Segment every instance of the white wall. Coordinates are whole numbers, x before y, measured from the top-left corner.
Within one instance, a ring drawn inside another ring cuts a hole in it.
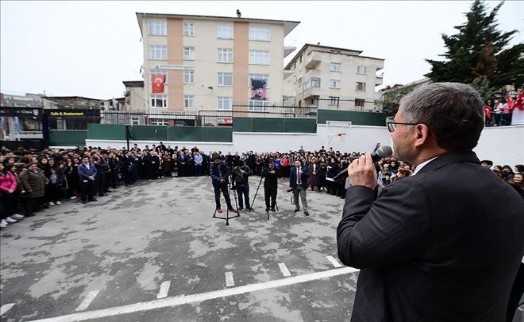
[[[302,146],[307,150],[314,151],[319,150],[322,145],[327,149],[331,146],[335,151],[348,152],[359,152],[372,151],[378,141],[384,145],[392,145],[389,132],[383,127],[369,126],[353,126],[349,128],[335,128],[320,124],[317,127],[317,133],[308,134],[298,133],[281,133],[233,132],[233,143],[213,142],[174,142],[164,141],[165,145],[191,148],[195,146],[206,153],[210,151],[235,152],[241,153],[246,151],[263,152],[275,151],[284,152],[291,150],[297,150]],[[474,149],[480,160],[487,159],[501,165],[507,164],[512,166],[518,164],[524,164],[524,126],[515,126],[495,127],[485,128],[481,135],[478,146]],[[93,140],[87,139],[85,145],[105,148],[110,147],[122,148],[127,146],[125,141]],[[154,141],[130,141],[130,147],[136,142],[141,149],[147,144],[151,146],[160,142]],[[329,138],[331,133],[346,133],[344,140],[334,136],[329,143]]]

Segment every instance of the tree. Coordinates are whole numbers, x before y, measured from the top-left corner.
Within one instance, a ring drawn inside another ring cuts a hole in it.
[[[442,38],[448,51],[442,55],[446,61],[425,60],[431,64],[431,72],[425,75],[435,82],[458,82],[471,84],[476,78],[478,86],[479,77],[484,77],[483,86],[500,88],[505,85],[514,85],[518,87],[522,86],[524,79],[524,45],[520,44],[507,48],[510,40],[517,31],[504,32],[497,30],[498,24],[496,20],[496,16],[504,1],[498,4],[492,11],[488,13],[483,0],[474,0],[470,12],[466,13],[467,22],[454,28],[458,30],[457,34],[450,36],[443,34]]]

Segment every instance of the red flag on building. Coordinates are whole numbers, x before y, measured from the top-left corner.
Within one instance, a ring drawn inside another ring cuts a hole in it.
[[[163,93],[164,91],[165,75],[152,75],[152,93]]]

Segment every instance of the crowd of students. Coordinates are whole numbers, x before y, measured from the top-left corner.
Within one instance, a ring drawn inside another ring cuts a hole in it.
[[[0,149],[0,206],[1,220],[0,227],[4,228],[26,217],[33,216],[42,209],[59,206],[67,200],[76,200],[84,203],[97,201],[96,197],[105,196],[118,187],[126,188],[139,181],[156,180],[168,177],[208,176],[213,155],[220,155],[230,170],[245,162],[256,176],[262,176],[262,170],[270,160],[280,169],[281,179],[287,179],[296,159],[309,168],[308,188],[313,191],[323,192],[343,198],[349,182],[342,180],[329,180],[341,171],[362,154],[358,152],[342,152],[322,147],[316,151],[305,151],[302,147],[296,151],[282,152],[265,152],[223,153],[217,150],[206,153],[195,146],[191,149],[166,146],[161,142],[159,144],[140,148],[136,144],[130,149],[79,147],[75,149],[47,149],[38,152],[21,149],[13,151],[4,148]],[[414,167],[390,156],[377,162],[378,186],[382,187],[413,173]],[[493,165],[492,161],[486,160],[481,163],[490,169],[503,180],[511,184],[524,198],[524,184],[522,180],[524,165],[508,166]],[[83,161],[87,164],[87,168],[94,173],[92,180],[83,176],[85,171],[79,170]]]

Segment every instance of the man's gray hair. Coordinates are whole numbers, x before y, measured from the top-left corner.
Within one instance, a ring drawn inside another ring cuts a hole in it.
[[[448,150],[471,150],[477,145],[480,134],[484,126],[484,120],[483,101],[478,92],[469,85],[458,83],[433,83],[418,88],[402,98],[400,102],[400,108],[399,112],[409,123],[422,123],[427,125],[435,136],[438,144],[442,148]]]

